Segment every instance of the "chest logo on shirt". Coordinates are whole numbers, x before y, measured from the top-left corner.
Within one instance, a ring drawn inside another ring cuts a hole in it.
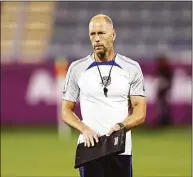
[[[103,76],[102,79],[103,79],[103,83],[101,82],[100,84],[104,84],[105,86],[109,86],[111,83],[111,78],[110,76],[108,80],[108,76]],[[108,81],[108,82],[107,83],[107,81]]]

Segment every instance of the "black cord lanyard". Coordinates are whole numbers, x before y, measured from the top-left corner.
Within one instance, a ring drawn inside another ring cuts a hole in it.
[[[104,90],[104,95],[107,97],[108,90],[107,87],[108,82],[110,78],[112,69],[115,63],[115,57],[114,57],[112,66],[111,66],[107,80],[106,84],[104,84],[103,80],[102,75],[97,62],[96,59],[95,60],[97,66],[100,76],[102,83],[103,87],[104,85],[103,92]],[[95,58],[95,54],[94,57]],[[116,57],[116,54],[115,55]]]

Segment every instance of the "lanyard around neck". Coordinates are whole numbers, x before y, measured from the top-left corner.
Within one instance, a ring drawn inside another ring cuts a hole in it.
[[[102,84],[104,88],[103,89],[104,95],[107,97],[108,90],[107,87],[108,82],[111,76],[111,72],[113,67],[115,63],[115,58],[114,56],[113,63],[111,66],[107,80],[106,84],[104,83],[102,75],[99,67],[97,62],[95,58],[95,54],[94,57],[98,70],[101,80]],[[116,57],[116,54],[115,55]]]

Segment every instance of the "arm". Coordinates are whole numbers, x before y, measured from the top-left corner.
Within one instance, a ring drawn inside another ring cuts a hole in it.
[[[74,65],[74,63],[72,63],[69,67],[67,73],[64,88],[62,98],[63,99],[62,106],[62,118],[65,123],[79,131],[81,133],[82,133],[85,126],[80,120],[74,112],[74,109],[79,96],[80,90],[78,84],[77,70],[76,69]]]
[[[146,115],[146,98],[141,96],[131,96],[131,102],[133,110],[132,114],[130,115],[122,122],[124,126],[126,129],[130,129],[135,127],[143,123],[144,123]]]
[[[80,132],[81,133],[83,133],[83,131],[86,127],[86,125],[82,123],[75,113],[74,112],[75,104],[76,104],[75,102],[63,100],[62,105],[62,118],[65,123],[73,128],[74,128]]]
[[[139,64],[137,64],[135,76],[132,83],[131,84],[130,94],[130,98],[132,109],[133,109],[132,114],[125,118],[123,122],[119,122],[127,129],[129,129],[128,130],[141,124],[145,121],[146,113],[146,103],[145,90],[144,86],[143,75],[140,67]],[[107,135],[109,136],[111,134],[115,131],[117,131],[121,129],[120,125],[116,124],[117,125],[113,126]]]
[[[145,97],[137,96],[131,96],[131,102],[133,110],[132,114],[127,117],[123,122],[121,122],[126,129],[127,130],[129,130],[143,123],[144,123],[146,115],[146,99]],[[116,125],[111,128],[111,129],[107,134],[107,136],[109,136],[114,132],[120,130],[121,127],[117,124]]]
[[[136,65],[135,76],[131,84],[130,95],[129,94],[130,98],[131,104],[133,110],[131,115],[130,115],[122,122],[124,126],[126,129],[130,129],[137,126],[141,124],[145,121],[146,113],[146,99],[145,94],[144,81],[143,74],[142,72],[139,64]]]
[[[87,126],[81,121],[80,120],[74,112],[75,104],[75,102],[69,101],[64,100],[62,104],[62,118],[65,123],[70,126],[74,128],[80,132],[82,135],[83,133],[84,142],[85,146],[86,146],[90,147],[90,145],[94,146],[94,138],[97,144],[99,141],[98,137],[101,136],[95,132]]]
[[[65,123],[70,126],[74,128],[80,132],[83,136],[85,146],[91,147],[90,146],[90,145],[94,146],[94,138],[98,143],[98,137],[99,135],[83,123],[77,116],[74,112],[75,105],[78,98],[79,97],[80,89],[78,85],[78,81],[77,70],[75,70],[75,68],[73,64],[71,64],[68,70],[66,78],[65,85],[63,92],[62,99],[63,99],[62,106],[62,118]]]

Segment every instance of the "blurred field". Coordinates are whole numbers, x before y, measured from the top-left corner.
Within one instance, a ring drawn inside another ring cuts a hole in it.
[[[42,176],[67,176],[65,177],[79,176],[78,171],[73,169],[75,147],[77,135],[74,135],[70,137],[65,137],[64,140],[59,140],[55,129],[51,128],[21,128],[19,129],[3,129],[1,135],[1,176]],[[184,177],[191,176],[191,128],[184,127],[182,128],[168,128],[160,130],[155,129],[153,130],[147,130],[137,129],[133,131],[133,142],[134,154],[133,161],[134,177],[145,176],[179,176]]]

